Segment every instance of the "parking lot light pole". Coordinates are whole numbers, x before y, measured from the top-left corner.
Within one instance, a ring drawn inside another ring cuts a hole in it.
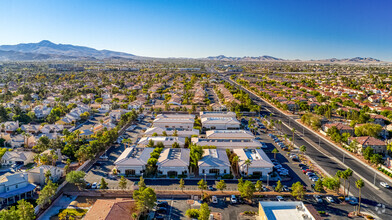
[[[267,188],[269,185],[269,174],[267,174]]]

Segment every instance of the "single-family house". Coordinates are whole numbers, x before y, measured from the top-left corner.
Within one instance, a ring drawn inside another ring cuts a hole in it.
[[[34,194],[34,191],[36,187],[37,186],[28,182],[28,174],[26,173],[17,173],[15,174],[6,174],[1,176],[0,179],[0,204],[3,206],[13,204],[22,199],[25,199],[32,198]]]
[[[362,137],[351,137],[350,140],[350,145],[355,139],[355,141],[357,144],[358,152],[362,152],[365,148],[369,147],[373,148],[374,152],[374,153],[385,154],[386,152],[386,148],[387,144],[383,141],[379,139],[369,136],[364,136]]]
[[[6,151],[2,158],[1,159],[1,164],[4,165],[15,165],[13,164],[20,165],[26,165],[33,162],[34,160],[35,153],[34,153],[30,151]]]
[[[56,182],[60,180],[60,179],[63,175],[63,169],[61,168],[49,165],[41,165],[41,166],[28,170],[28,179],[30,183],[32,183],[43,186],[44,184],[45,186],[45,174],[49,171],[51,175],[50,178],[50,179],[52,182]]]

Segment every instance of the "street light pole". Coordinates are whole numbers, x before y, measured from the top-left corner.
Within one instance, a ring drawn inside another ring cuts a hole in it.
[[[376,179],[377,173],[375,171],[374,180],[374,185],[376,185]]]
[[[269,185],[269,174],[267,174],[267,188]]]

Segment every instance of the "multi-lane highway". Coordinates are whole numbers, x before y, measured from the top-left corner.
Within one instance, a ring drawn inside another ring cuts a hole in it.
[[[342,151],[303,126],[295,121],[296,116],[288,116],[282,113],[271,105],[240,85],[226,77],[221,77],[226,81],[236,85],[243,90],[247,92],[250,96],[261,108],[262,113],[269,115],[272,113],[272,119],[282,121],[282,131],[290,137],[292,136],[292,128],[296,129],[294,140],[296,146],[306,145],[307,149],[306,154],[320,166],[330,175],[335,175],[336,171],[348,168],[352,169],[354,173],[349,185],[350,193],[358,197],[359,192],[355,185],[355,181],[361,178],[365,180],[365,186],[362,190],[362,201],[367,211],[377,214],[382,219],[387,219],[392,216],[392,212],[390,204],[392,204],[392,191],[379,185],[380,181],[390,182],[365,165],[359,162],[348,155],[344,155]],[[375,207],[379,204],[383,205],[380,207]]]

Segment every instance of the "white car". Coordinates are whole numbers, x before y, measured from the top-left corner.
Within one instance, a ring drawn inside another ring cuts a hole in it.
[[[96,189],[97,187],[97,182],[94,182],[91,187],[91,189]]]
[[[333,198],[331,196],[327,196],[326,199],[329,201],[327,202],[334,203],[335,202]]]
[[[100,159],[104,159],[104,160],[108,159],[108,156],[104,155],[100,156]]]
[[[218,202],[218,200],[216,196],[212,196],[212,203],[217,204]]]
[[[237,199],[235,195],[231,195],[231,196],[230,200],[232,204],[236,204],[237,203]]]
[[[380,185],[384,187],[384,188],[388,188],[389,190],[390,186],[385,182],[380,182]]]

